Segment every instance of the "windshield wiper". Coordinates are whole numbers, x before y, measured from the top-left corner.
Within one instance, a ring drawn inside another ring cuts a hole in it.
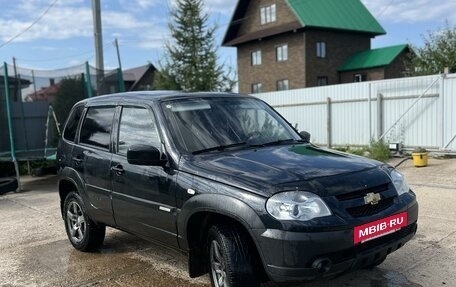
[[[217,146],[209,148],[196,151],[192,152],[193,155],[214,151],[222,151],[226,149],[235,147],[247,145],[247,143],[245,142],[239,142],[241,143],[237,143],[226,145]]]
[[[305,141],[304,140],[290,139],[281,139],[283,140],[278,140],[266,143],[251,145],[249,146],[254,147],[262,147],[278,145],[284,144],[297,143],[305,143]]]

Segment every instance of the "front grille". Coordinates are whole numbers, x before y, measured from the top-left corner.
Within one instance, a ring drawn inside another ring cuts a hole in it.
[[[389,183],[386,183],[381,185],[369,188],[343,194],[337,195],[336,198],[340,201],[344,201],[362,198],[367,194],[370,193],[380,193],[385,191],[389,189]]]
[[[337,200],[350,216],[355,218],[362,217],[366,217],[374,215],[378,213],[387,209],[392,206],[397,195],[391,182],[381,184],[360,190],[350,191],[343,194],[339,194],[335,196]],[[380,194],[381,199],[378,203],[374,205],[370,204],[365,204],[364,197],[370,193]]]
[[[370,216],[378,213],[388,208],[393,205],[394,201],[394,197],[390,197],[390,198],[383,199],[376,204],[377,205],[368,204],[360,206],[348,208],[346,209],[349,214],[354,217],[361,217]]]

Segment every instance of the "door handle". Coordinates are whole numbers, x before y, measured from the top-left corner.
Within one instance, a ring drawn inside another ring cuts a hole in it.
[[[72,159],[76,164],[77,165],[81,164],[83,161],[82,157],[78,156],[74,156],[76,157],[72,157]]]
[[[120,165],[112,166],[111,169],[112,171],[116,172],[117,175],[120,175],[124,173],[125,171],[122,166],[123,165],[118,164]]]

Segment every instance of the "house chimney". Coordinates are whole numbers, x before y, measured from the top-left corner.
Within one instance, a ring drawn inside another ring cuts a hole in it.
[[[50,80],[50,86],[54,86],[55,84],[55,79],[54,78],[50,78],[49,82]]]

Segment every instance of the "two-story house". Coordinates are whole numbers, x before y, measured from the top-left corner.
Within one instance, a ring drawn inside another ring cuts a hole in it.
[[[243,93],[255,93],[335,84],[348,82],[400,77],[404,69],[403,61],[409,51],[408,45],[404,45],[371,50],[371,39],[387,33],[362,3],[358,0],[239,0],[237,4],[223,41],[223,46],[237,48],[239,84],[239,91]]]

